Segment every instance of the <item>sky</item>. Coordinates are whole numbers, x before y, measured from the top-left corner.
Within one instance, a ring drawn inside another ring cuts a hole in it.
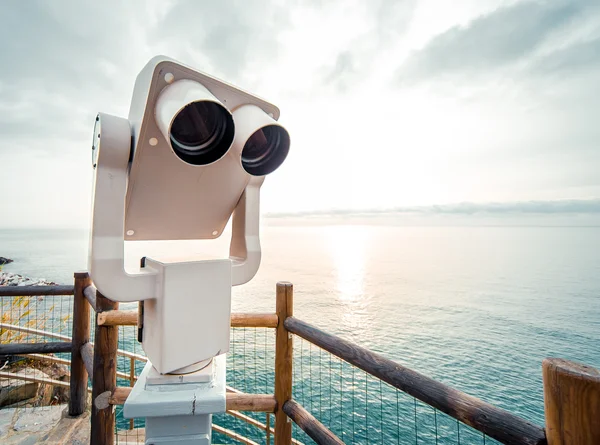
[[[556,202],[574,203],[586,212],[600,213],[600,128],[597,117],[600,91],[600,2],[589,0],[453,0],[310,0],[270,1],[264,0],[77,1],[9,1],[2,6],[0,92],[0,184],[2,207],[0,227],[86,227],[89,223],[92,182],[91,149],[93,122],[98,111],[127,117],[135,76],[152,56],[164,54],[266,98],[281,109],[280,122],[289,130],[292,141],[290,155],[281,168],[267,178],[262,190],[262,212],[276,214],[399,209],[419,207],[464,209],[522,208],[518,205],[557,209]]]

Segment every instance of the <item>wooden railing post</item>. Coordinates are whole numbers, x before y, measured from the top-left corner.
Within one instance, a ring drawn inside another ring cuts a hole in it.
[[[105,311],[118,309],[118,303],[110,300],[97,291],[96,296],[96,323],[94,349],[94,358],[92,388],[92,399],[91,432],[90,441],[91,445],[113,445],[115,438],[115,418],[113,407],[109,401],[112,393],[116,387],[118,332],[118,326],[103,326],[97,324],[98,313]]]
[[[547,445],[595,445],[600,444],[600,373],[597,369],[562,359],[550,358],[543,361],[543,376]]]
[[[74,277],[73,323],[72,330],[72,339],[71,360],[69,414],[71,416],[77,416],[83,414],[86,408],[88,376],[80,351],[82,346],[90,340],[90,307],[83,294],[84,289],[92,284],[88,272],[75,272]]]
[[[293,315],[293,287],[291,283],[283,282],[278,282],[276,290],[276,312],[278,316],[278,324],[276,330],[275,384],[275,396],[277,403],[277,410],[275,414],[275,445],[291,445],[292,429],[291,421],[283,411],[283,406],[285,402],[291,399],[292,393],[293,338],[284,325],[286,318]]]

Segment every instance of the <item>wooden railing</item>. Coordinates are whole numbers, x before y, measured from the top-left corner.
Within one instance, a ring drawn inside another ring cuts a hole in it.
[[[276,313],[246,314],[232,314],[231,327],[271,328],[276,330],[275,361],[275,385],[273,394],[246,394],[229,387],[226,396],[226,412],[265,432],[269,441],[273,433],[275,445],[299,444],[292,437],[292,421],[318,444],[341,444],[341,440],[292,397],[293,335],[297,336],[354,366],[504,444],[519,445],[600,445],[600,373],[592,368],[557,359],[546,359],[543,364],[546,429],[405,367],[380,355],[317,328],[293,316],[293,285],[283,282],[277,284]],[[50,352],[71,352],[71,366],[69,415],[79,415],[86,410],[88,374],[92,381],[91,443],[95,445],[113,444],[115,421],[113,406],[125,403],[131,387],[116,387],[116,376],[130,379],[131,385],[136,377],[117,371],[116,355],[126,355],[132,360],[146,360],[140,356],[117,349],[118,325],[135,326],[140,320],[138,311],[119,311],[118,305],[96,291],[87,273],[77,273],[74,287],[66,286],[0,288],[0,296],[19,295],[74,295],[72,340],[58,334],[45,333],[61,342],[0,345],[0,354],[25,354],[57,361],[65,359],[41,355]],[[270,426],[270,415],[265,424],[245,415],[243,411],[275,413],[275,427]],[[216,425],[214,429],[242,443],[253,445],[254,441]],[[94,309],[96,316],[95,343],[90,343],[90,309]],[[30,329],[17,326],[0,325],[6,329]]]
[[[136,326],[140,320],[139,311],[118,311],[118,304],[104,297],[93,285],[86,273],[76,276],[75,300],[81,303],[74,306],[74,328],[73,332],[83,333],[83,337],[78,340],[79,351],[77,355],[72,352],[72,360],[79,360],[79,374],[71,373],[71,384],[76,386],[90,374],[92,381],[91,445],[114,445],[115,416],[113,406],[124,404],[131,391],[131,387],[117,387],[116,382],[117,372],[116,365],[118,326]],[[245,394],[228,387],[226,395],[226,409],[228,413],[266,432],[267,437],[274,433],[277,438],[277,430],[270,427],[242,414],[242,412],[255,412],[278,413],[278,400],[274,394]],[[281,325],[277,314],[251,313],[253,314],[236,313],[231,316],[231,327],[260,328],[276,328]],[[89,328],[83,324],[76,332],[75,324],[83,319],[89,320],[89,307],[96,311],[96,323],[95,342],[92,349],[85,334],[89,337]],[[253,443],[248,439],[216,425],[214,429],[244,443]]]

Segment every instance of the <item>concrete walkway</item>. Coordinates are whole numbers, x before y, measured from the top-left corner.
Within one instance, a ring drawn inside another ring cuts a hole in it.
[[[66,415],[67,404],[54,406],[31,408],[13,408],[0,410],[0,445],[32,445],[36,444],[63,445],[71,444],[76,445],[89,445],[89,416],[85,414],[77,418],[71,418]]]

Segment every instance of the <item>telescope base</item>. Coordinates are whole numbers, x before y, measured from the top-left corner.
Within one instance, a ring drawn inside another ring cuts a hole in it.
[[[226,355],[221,355],[214,358],[211,364],[198,372],[199,376],[194,373],[184,375],[160,375],[153,368],[150,362],[148,362],[124,405],[123,414],[125,418],[137,418],[144,417],[146,422],[146,445],[210,445],[212,436],[212,414],[226,411],[225,381],[226,367]],[[212,378],[206,379],[207,371]]]

